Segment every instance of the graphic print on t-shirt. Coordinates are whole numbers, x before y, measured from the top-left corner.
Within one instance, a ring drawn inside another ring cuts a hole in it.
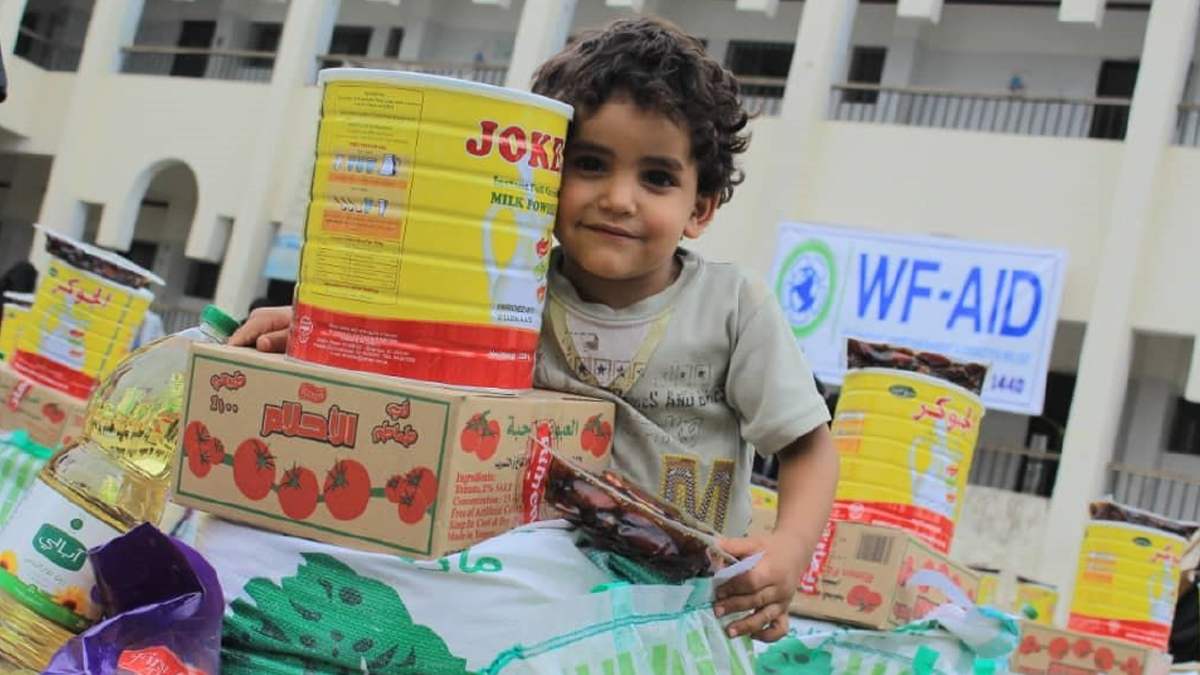
[[[669,311],[640,322],[611,324],[569,311],[561,304],[551,299],[550,318],[568,365],[580,380],[622,396],[630,391],[644,372],[652,354],[665,333],[670,317]]]
[[[698,458],[688,455],[668,454],[663,456],[661,469],[662,483],[660,492],[663,497],[680,509],[712,527],[719,532],[723,531],[730,503],[736,464],[727,458],[714,460],[702,498],[697,500],[700,470]]]

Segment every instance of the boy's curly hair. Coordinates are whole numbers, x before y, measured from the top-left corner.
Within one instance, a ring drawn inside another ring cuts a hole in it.
[[[744,175],[734,164],[734,156],[746,150],[749,139],[745,130],[749,117],[741,105],[739,86],[735,76],[708,55],[702,42],[666,20],[648,17],[618,19],[604,27],[587,32],[541,66],[534,75],[533,92],[574,105],[577,116],[587,117],[615,95],[628,95],[640,109],[663,113],[689,132],[693,159],[698,167],[698,192],[703,195],[717,195],[721,204],[728,202],[735,186],[741,183]]]

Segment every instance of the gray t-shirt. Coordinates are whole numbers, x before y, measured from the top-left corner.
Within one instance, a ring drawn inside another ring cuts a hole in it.
[[[535,386],[605,399],[616,404],[613,440],[613,467],[618,471],[728,536],[743,536],[749,524],[751,507],[749,489],[754,449],[768,457],[829,420],[828,409],[815,387],[813,374],[769,290],[730,264],[707,262],[695,254],[679,248],[682,270],[676,282],[660,293],[621,310],[582,301],[570,281],[561,274],[561,254],[557,249],[551,259],[548,296],[535,371]]]

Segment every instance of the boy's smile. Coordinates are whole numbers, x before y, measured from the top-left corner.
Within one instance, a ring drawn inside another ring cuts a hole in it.
[[[555,233],[564,251],[563,273],[571,281],[583,299],[621,309],[669,287],[678,273],[674,252],[681,238],[699,236],[713,217],[717,202],[716,196],[697,195],[697,169],[691,155],[690,139],[686,130],[661,113],[641,110],[626,97],[615,97],[576,123],[566,154]]]

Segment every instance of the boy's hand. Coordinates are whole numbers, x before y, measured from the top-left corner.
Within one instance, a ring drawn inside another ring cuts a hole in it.
[[[285,352],[287,345],[288,335],[293,316],[292,307],[270,307],[253,310],[244,324],[227,340],[230,346],[252,346],[263,352]]]
[[[807,549],[799,540],[776,533],[771,535],[721,540],[722,549],[741,560],[760,551],[764,553],[762,560],[752,569],[729,581],[717,589],[717,601],[715,611],[718,617],[738,612],[753,611],[751,615],[730,625],[726,630],[730,638],[750,634],[753,638],[766,642],[774,642],[785,636],[789,630],[788,607],[795,593],[800,576],[809,562],[805,557]]]

